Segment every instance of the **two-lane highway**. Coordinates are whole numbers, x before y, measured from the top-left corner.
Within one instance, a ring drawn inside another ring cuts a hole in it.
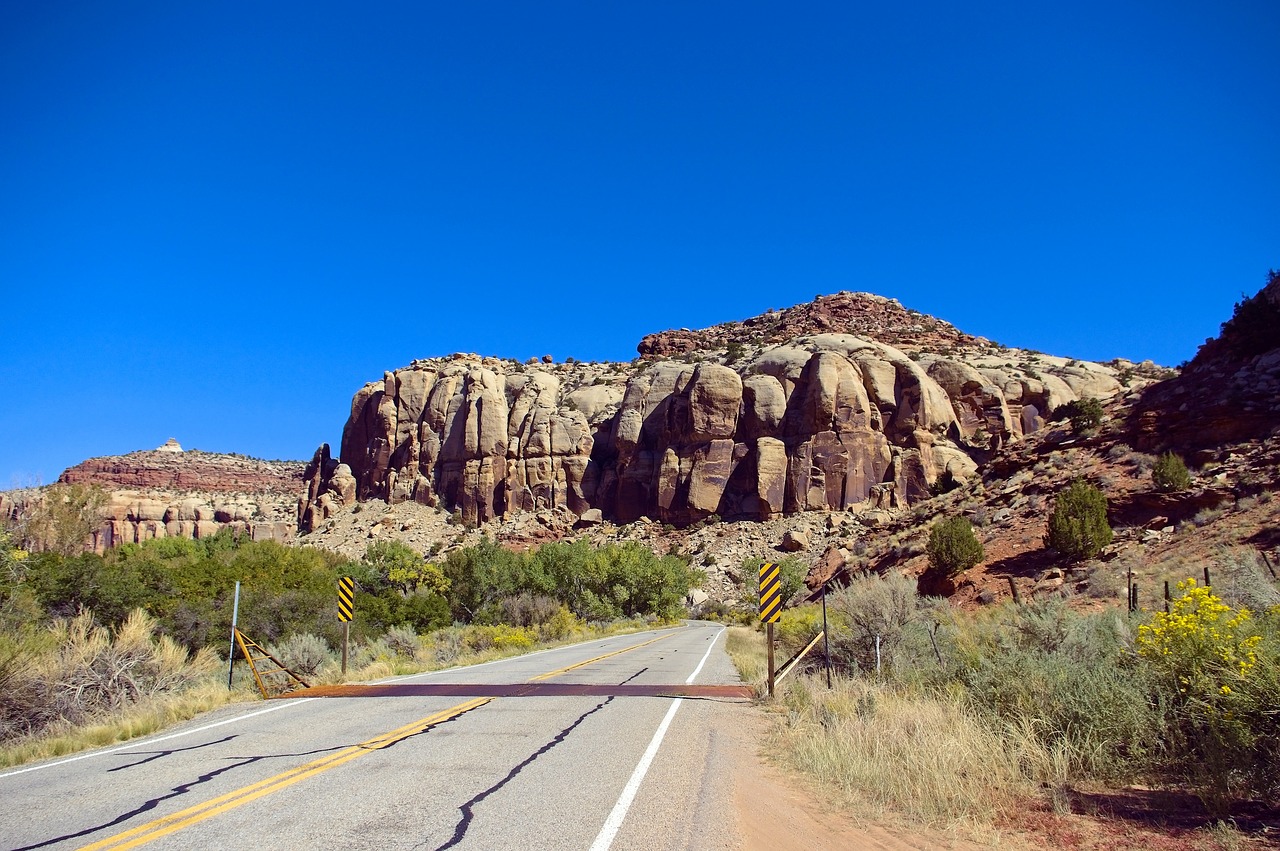
[[[722,627],[695,624],[681,628],[610,638],[476,666],[398,679],[355,696],[295,698],[221,711],[177,730],[117,747],[0,773],[0,835],[4,849],[161,848],[596,849],[736,848],[728,775],[718,743],[744,699],[719,695],[672,698],[663,686],[737,683],[724,649]]]

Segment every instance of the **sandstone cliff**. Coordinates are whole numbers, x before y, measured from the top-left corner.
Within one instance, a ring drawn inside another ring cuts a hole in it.
[[[258,540],[292,541],[296,533],[296,505],[305,467],[303,462],[259,460],[242,456],[185,450],[173,439],[158,449],[90,459],[67,469],[58,479],[59,484],[99,486],[107,495],[101,521],[86,544],[97,552],[124,544],[164,537],[205,538],[227,527]],[[44,488],[0,495],[0,514],[19,522],[45,498]]]
[[[1109,398],[1139,369],[1133,365],[1086,363],[1008,348],[958,332],[948,324],[904,309],[895,301],[864,293],[838,293],[807,305],[701,331],[684,330],[645,337],[634,364],[526,363],[467,355],[417,361],[361,388],[354,397],[337,464],[324,446],[312,463],[298,518],[306,531],[355,498],[418,503],[457,511],[472,524],[514,512],[561,508],[580,516],[592,510],[623,524],[644,516],[683,527],[706,517],[761,520],[802,512],[904,506],[927,497],[939,479],[963,482],[992,451],[1043,427],[1045,415],[1063,403],[1086,396]]]

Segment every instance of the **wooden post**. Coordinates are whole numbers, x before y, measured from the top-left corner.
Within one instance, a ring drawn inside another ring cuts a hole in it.
[[[1164,583],[1164,586],[1165,613],[1169,614],[1171,610],[1171,598],[1170,585],[1168,579]]]
[[[1129,608],[1130,612],[1134,612],[1138,611],[1138,585],[1135,581],[1130,588],[1130,603]]]
[[[822,589],[823,634],[824,638],[824,651],[828,690],[832,688],[832,667],[829,646],[829,630],[827,618],[826,593],[827,583],[824,583]]]
[[[343,627],[344,631],[341,666],[341,672],[344,677],[346,676],[348,664],[349,632],[350,622],[344,622]]]
[[[774,696],[775,686],[775,664],[774,641],[774,626],[773,622],[767,622],[767,632],[768,679],[768,693],[771,698]]]
[[[1204,584],[1206,588],[1210,587],[1211,583],[1210,576],[1210,570],[1208,565],[1205,565],[1203,569],[1204,579]]]
[[[1021,600],[1019,592],[1015,582],[1012,576],[1007,577],[1007,578],[1013,600],[1014,600],[1015,604],[1021,605]]]
[[[1269,571],[1274,579],[1278,579],[1276,571],[1272,565],[1265,551],[1259,550],[1260,554]]]

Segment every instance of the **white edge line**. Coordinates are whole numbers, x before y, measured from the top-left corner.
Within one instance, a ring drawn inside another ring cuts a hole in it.
[[[596,838],[590,847],[590,851],[608,851],[621,827],[638,791],[674,717],[682,702],[682,698],[675,698],[671,705]],[[723,630],[723,626],[715,635],[695,670],[685,682],[691,683],[703,667]]]
[[[301,698],[259,710],[192,729],[161,736],[157,738],[149,738],[133,742],[106,750],[97,750],[50,762],[42,763],[0,774],[1,779],[29,772],[53,767],[90,758],[109,755],[205,731],[225,725],[249,719],[257,716],[309,702],[319,698]]]

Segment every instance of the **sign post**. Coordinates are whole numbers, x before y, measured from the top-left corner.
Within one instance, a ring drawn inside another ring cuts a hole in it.
[[[345,676],[348,664],[349,626],[353,616],[354,580],[351,576],[340,577],[338,584],[338,613],[339,619],[343,624],[343,639],[341,672]]]
[[[236,649],[236,636],[238,621],[238,608],[240,592],[240,582],[236,580],[234,593],[233,614],[231,628],[231,638],[229,656],[228,689],[232,689],[232,683],[234,667],[234,660]]]
[[[781,593],[780,570],[778,564],[766,562],[760,567],[759,578],[759,606],[760,620],[766,624],[766,631],[768,666],[768,695],[773,698],[775,687],[774,625],[779,620],[782,604]]]

